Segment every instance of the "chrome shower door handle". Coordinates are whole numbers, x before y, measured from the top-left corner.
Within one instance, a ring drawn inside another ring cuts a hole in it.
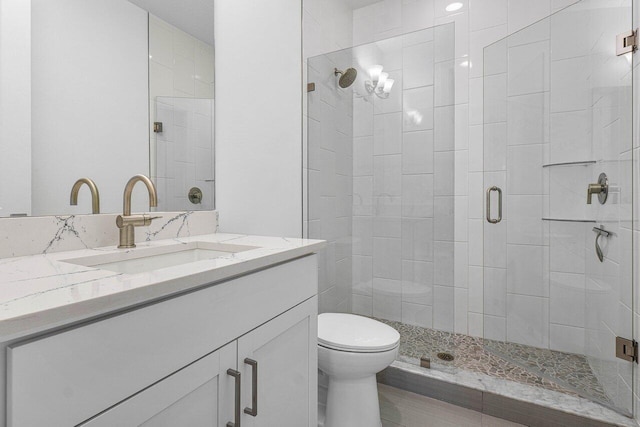
[[[256,417],[258,413],[258,362],[254,360],[249,358],[245,358],[244,363],[252,367],[252,407],[244,407],[244,413],[252,416]]]
[[[502,191],[498,186],[493,186],[486,189],[486,218],[489,223],[494,224],[499,223],[502,219]],[[498,194],[498,216],[495,220],[491,216],[491,193],[495,190]]]
[[[234,422],[229,421],[226,425],[226,427],[240,427],[241,417],[241,412],[240,408],[241,402],[241,376],[240,372],[232,369],[227,369],[227,375],[234,377],[235,381],[234,417]]]

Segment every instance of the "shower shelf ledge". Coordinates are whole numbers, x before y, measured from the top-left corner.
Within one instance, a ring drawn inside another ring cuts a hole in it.
[[[557,166],[567,166],[580,165],[584,166],[597,163],[595,160],[587,160],[585,161],[565,162],[551,163],[542,165],[543,168]]]
[[[594,223],[598,222],[596,220],[588,219],[580,219],[560,218],[553,218],[543,217],[542,220],[544,221],[548,221],[569,222],[573,222],[590,223]]]

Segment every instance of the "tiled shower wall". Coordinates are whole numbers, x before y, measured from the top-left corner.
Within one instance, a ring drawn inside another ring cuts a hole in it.
[[[149,13],[149,95],[151,176],[158,178],[160,203],[167,209],[212,209],[214,200],[213,165],[213,136],[214,50],[212,45],[198,39]],[[199,206],[188,202],[186,196],[189,188],[197,185],[203,192],[203,204]],[[153,133],[153,124],[156,120],[164,123],[164,133]],[[208,161],[210,169],[205,166]]]
[[[349,50],[309,59],[309,79],[317,84],[315,91],[309,95],[308,146],[309,153],[308,176],[309,182],[308,229],[309,237],[327,240],[327,247],[319,253],[319,277],[320,311],[351,312],[352,233],[351,212],[353,193],[353,127],[352,120],[353,112],[351,90],[339,88],[333,72],[334,68],[342,69],[352,61]]]
[[[214,206],[214,155],[213,136],[214,110],[213,99],[198,99],[178,97],[156,97],[156,121],[163,122],[163,132],[155,134],[156,152],[156,172],[153,177],[158,191],[158,210],[165,211],[187,208],[191,210],[212,210]],[[201,203],[192,203],[188,198],[189,190],[196,187],[202,191]]]
[[[631,277],[630,273],[631,243],[623,229],[630,219],[629,201],[631,177],[623,173],[631,145],[630,99],[630,61],[612,55],[611,42],[630,22],[630,3],[585,0],[580,3],[486,48],[484,59],[485,82],[484,95],[485,186],[498,185],[505,191],[506,209],[503,222],[494,225],[485,223],[484,283],[485,337],[586,355],[607,394],[616,406],[631,412],[630,365],[615,358],[614,343],[616,335],[631,336]],[[611,192],[606,204],[586,204],[585,189],[601,172],[608,173]],[[613,234],[601,240],[605,258],[603,263],[598,261],[594,248],[595,233],[591,230],[597,224]],[[585,40],[570,45],[566,40],[579,28]]]
[[[330,55],[325,62],[316,64],[313,79],[306,75],[308,58],[322,54],[341,50],[352,46],[352,7],[344,0],[305,0],[303,4],[304,24],[303,65],[304,81],[303,120],[303,210],[303,235],[308,236],[321,236],[329,241],[328,247],[319,254],[319,311],[324,312],[330,311],[351,312],[351,281],[350,277],[351,253],[350,237],[345,235],[339,240],[336,224],[340,225],[342,233],[350,232],[351,192],[351,182],[345,182],[346,175],[351,173],[347,158],[337,158],[336,153],[352,153],[352,137],[342,144],[335,144],[328,140],[329,134],[320,135],[320,118],[340,120],[342,133],[335,132],[343,141],[351,130],[351,118],[353,114],[349,92],[337,88],[333,68],[347,66],[351,63],[350,55]],[[307,80],[316,82],[315,100],[321,102],[308,109],[319,109],[315,117],[308,112],[306,84]],[[312,155],[308,150],[307,139],[311,133],[319,145],[322,138],[328,138]],[[321,187],[326,188],[324,201],[329,203],[320,213],[318,204]],[[321,185],[307,186],[308,173],[319,179],[314,181]],[[312,157],[322,162],[308,165],[306,161]],[[343,197],[336,197],[339,192]],[[336,185],[343,186],[339,190]],[[310,214],[310,210],[317,211]]]
[[[451,2],[439,0],[385,0],[354,10],[353,17],[354,45],[387,38],[394,35],[449,22],[455,22],[455,103],[454,107],[455,127],[454,161],[455,167],[454,226],[455,230],[454,253],[454,331],[479,336],[483,334],[483,242],[484,210],[483,165],[483,48],[488,45],[574,2],[545,0],[533,2],[521,0],[462,0],[462,8],[448,13],[444,8]]]
[[[453,106],[454,96],[453,67],[453,25],[446,25],[353,48],[353,62],[358,68],[360,77],[354,85],[354,109],[353,312],[415,325],[453,331],[454,276],[453,271],[454,152]],[[389,97],[385,100],[364,90],[364,81],[368,79],[368,68],[380,63],[395,81]]]

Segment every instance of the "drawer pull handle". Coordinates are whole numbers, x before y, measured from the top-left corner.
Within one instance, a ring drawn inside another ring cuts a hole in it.
[[[226,426],[229,427],[241,427],[240,421],[241,413],[240,409],[241,401],[241,373],[237,371],[232,369],[228,369],[227,372],[228,375],[234,377],[235,381],[235,399],[234,416],[235,422],[229,421]]]
[[[244,407],[244,413],[252,416],[256,417],[258,413],[258,362],[254,360],[249,358],[245,358],[244,363],[252,367],[252,407]]]

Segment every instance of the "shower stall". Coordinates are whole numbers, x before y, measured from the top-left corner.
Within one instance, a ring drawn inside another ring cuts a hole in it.
[[[445,24],[308,59],[308,127],[306,147],[305,236],[326,240],[329,244],[319,256],[319,311],[348,312],[376,318],[395,327],[402,335],[397,366],[440,373],[453,381],[487,381],[496,393],[521,394],[523,400],[582,402],[586,399],[629,416],[633,409],[633,363],[616,357],[616,346],[633,337],[633,173],[632,107],[633,55],[616,53],[616,36],[632,27],[631,1],[583,0],[484,48],[483,64],[483,101],[481,146],[468,147],[469,163],[483,164],[479,182],[455,183],[460,153],[455,143],[455,92],[456,72],[454,24]],[[469,197],[483,200],[483,210],[456,210],[459,189],[468,186]],[[468,234],[469,247],[480,239],[479,267],[470,267],[470,255],[457,244],[461,233]],[[470,334],[456,333],[459,310],[481,312],[480,317],[468,317]],[[482,284],[471,307],[471,288],[467,289],[466,275],[476,274]]]

